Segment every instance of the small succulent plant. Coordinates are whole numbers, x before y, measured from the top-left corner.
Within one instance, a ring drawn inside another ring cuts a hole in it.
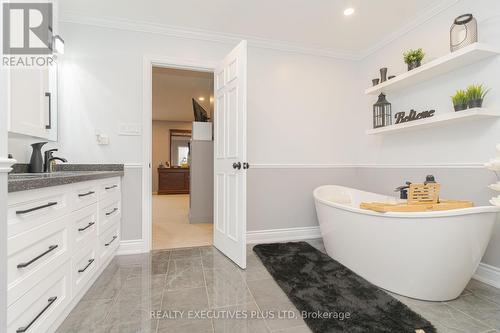
[[[451,97],[454,106],[465,105],[467,105],[468,100],[467,96],[467,92],[463,90],[459,90]]]
[[[487,89],[482,85],[484,84],[474,85],[475,84],[468,86],[467,90],[466,91],[467,100],[470,101],[476,100],[480,100],[484,99],[484,98],[489,91],[489,89]]]
[[[406,64],[410,64],[416,62],[421,62],[425,56],[425,54],[422,48],[420,48],[415,50],[411,49],[404,53],[404,60]]]

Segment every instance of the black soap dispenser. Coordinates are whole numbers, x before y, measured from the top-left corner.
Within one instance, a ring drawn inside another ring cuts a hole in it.
[[[42,147],[48,142],[39,142],[31,145],[33,149],[30,160],[29,167],[29,172],[32,173],[42,173],[44,164],[42,155],[41,151]]]

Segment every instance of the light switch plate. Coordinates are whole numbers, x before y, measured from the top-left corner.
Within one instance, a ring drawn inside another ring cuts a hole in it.
[[[140,136],[141,134],[141,124],[139,123],[120,123],[118,135],[123,136]]]

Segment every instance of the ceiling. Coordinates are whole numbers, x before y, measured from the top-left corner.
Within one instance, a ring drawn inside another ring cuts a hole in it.
[[[213,103],[211,103],[213,95],[213,73],[209,73],[154,67],[153,70],[152,100],[153,108],[153,120],[176,121],[194,121],[192,102],[192,98],[196,98],[208,113],[212,115]],[[199,100],[200,97],[204,98],[204,102]]]
[[[459,0],[302,0],[170,0],[122,0],[118,1],[106,0],[66,0],[60,1],[64,19],[64,12],[79,15],[97,18],[114,18],[169,26],[232,35],[236,37],[262,39],[306,47],[311,47],[355,54],[365,52],[395,32],[407,26],[430,13],[434,13],[444,6],[454,3]],[[352,16],[345,17],[342,12],[348,7],[356,8]]]

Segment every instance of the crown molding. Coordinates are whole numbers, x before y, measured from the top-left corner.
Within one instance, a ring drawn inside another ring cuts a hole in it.
[[[148,33],[163,35],[176,38],[191,39],[232,45],[236,44],[242,40],[247,40],[249,45],[253,47],[308,55],[312,55],[347,60],[354,60],[358,59],[358,54],[353,52],[331,50],[331,49],[308,46],[282,41],[251,37],[251,36],[222,33],[205,30],[176,27],[167,25],[150,23],[119,18],[111,17],[104,17],[100,18],[80,15],[78,13],[70,11],[65,11],[61,13],[60,22],[85,25],[94,26],[112,29]]]
[[[287,52],[308,55],[319,56],[344,60],[359,61],[378,51],[395,40],[415,29],[424,23],[462,0],[441,0],[429,7],[422,13],[401,28],[386,36],[378,43],[360,52],[340,50],[277,40],[266,39],[243,35],[222,33],[208,30],[185,28],[141,21],[137,21],[114,17],[96,17],[81,15],[73,11],[62,11],[60,17],[60,22],[100,27],[119,30],[158,34],[176,38],[191,39],[233,45],[244,39],[248,41],[249,46],[253,47]]]
[[[359,61],[369,56],[383,48],[389,44],[402,37],[431,19],[449,8],[455,5],[462,0],[443,0],[430,6],[414,19],[404,26],[390,34],[385,36],[382,40],[371,47],[366,49],[359,54]]]

